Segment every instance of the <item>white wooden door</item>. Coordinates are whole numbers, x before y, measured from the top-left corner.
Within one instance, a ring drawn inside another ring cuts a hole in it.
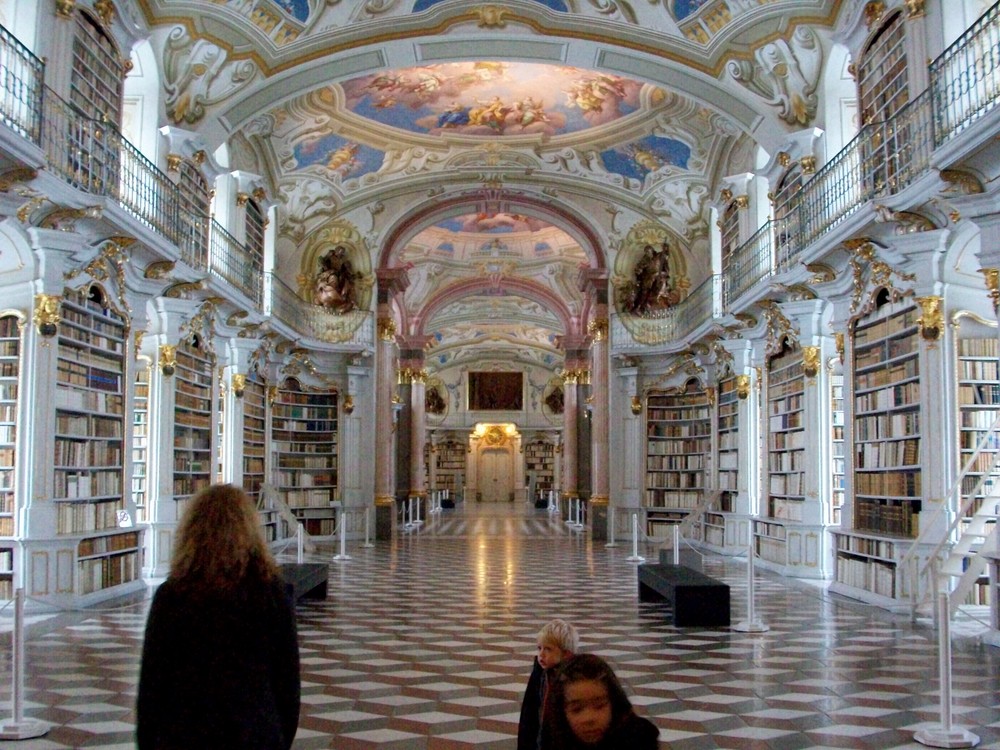
[[[508,449],[488,448],[482,451],[480,455],[479,478],[479,486],[483,502],[508,502],[513,488],[512,455]]]

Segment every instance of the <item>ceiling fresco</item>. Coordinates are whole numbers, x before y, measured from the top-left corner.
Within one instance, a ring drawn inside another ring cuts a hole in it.
[[[382,72],[345,81],[342,85],[349,111],[378,123],[416,133],[440,134],[447,133],[481,136],[504,136],[540,133],[549,136],[563,135],[614,122],[638,109],[641,83],[630,79],[572,67],[523,63],[481,61],[439,64]]]
[[[822,129],[821,77],[841,0],[761,0],[721,3],[708,0],[666,0],[636,4],[601,0],[532,0],[482,5],[456,0],[134,0],[149,27],[163,77],[165,111],[185,140],[203,134],[207,153],[225,144],[229,168],[258,177],[277,210],[278,254],[300,273],[302,249],[330,221],[350,226],[371,256],[371,267],[404,267],[407,281],[399,302],[408,333],[429,335],[435,344],[426,356],[440,369],[500,355],[558,368],[561,355],[556,342],[586,314],[581,268],[620,276],[634,266],[633,229],[648,224],[685,245],[691,289],[712,272],[708,257],[714,202],[734,180],[758,168],[761,156],[787,148],[789,135]]]

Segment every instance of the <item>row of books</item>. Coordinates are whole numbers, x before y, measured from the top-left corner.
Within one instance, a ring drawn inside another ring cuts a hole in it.
[[[76,503],[60,502],[57,506],[57,534],[72,534],[92,532],[118,528],[119,511],[124,509],[124,502],[121,497],[101,502],[80,502]]]
[[[54,465],[61,468],[68,467],[79,468],[116,466],[121,464],[123,455],[122,447],[120,442],[99,442],[95,441],[85,442],[57,439],[54,448]]]
[[[919,381],[911,381],[901,384],[893,385],[855,396],[855,413],[860,414],[896,408],[902,406],[911,406],[919,403],[920,397]]]
[[[860,443],[855,445],[856,468],[878,468],[912,466],[919,464],[919,455],[920,441],[917,437],[908,439],[889,441],[878,443]]]
[[[139,552],[126,553],[80,561],[79,568],[80,594],[84,595],[123,584],[138,579],[141,566]]]
[[[920,430],[919,410],[906,413],[872,415],[856,418],[854,422],[854,439],[858,441],[869,441],[908,437],[918,435]]]
[[[703,469],[705,462],[705,458],[704,454],[688,455],[647,456],[646,471],[683,470]]]
[[[883,498],[887,497],[900,498],[919,498],[921,494],[921,473],[918,469],[907,471],[857,472],[854,477],[855,495],[863,495]]]
[[[105,497],[120,494],[122,490],[121,469],[113,469],[103,468],[98,470],[88,471],[64,470],[56,470],[53,475],[54,484],[53,491],[54,497],[58,499],[87,499],[95,497]]]
[[[137,549],[139,545],[139,532],[133,531],[123,533],[83,539],[78,543],[78,557],[84,557]]]
[[[670,422],[683,421],[693,421],[708,420],[712,414],[707,406],[700,408],[677,408],[673,409],[661,408],[649,409],[647,412],[647,421],[666,421]]]
[[[647,447],[647,455],[652,456],[698,454],[703,454],[709,451],[710,443],[707,439],[681,439],[660,440],[656,440],[648,442]]]

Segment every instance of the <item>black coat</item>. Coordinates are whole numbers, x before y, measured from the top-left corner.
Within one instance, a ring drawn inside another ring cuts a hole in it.
[[[543,684],[543,669],[535,657],[532,670],[522,702],[518,728],[517,750],[538,750],[539,744],[540,718]]]
[[[293,601],[280,579],[267,585],[259,584],[228,598],[186,594],[169,577],[154,594],[146,626],[137,699],[137,746],[141,750],[289,750],[297,728],[300,703],[299,655]]]

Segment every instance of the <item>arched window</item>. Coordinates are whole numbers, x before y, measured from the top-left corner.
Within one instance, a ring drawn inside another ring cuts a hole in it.
[[[862,119],[864,124],[888,119],[902,108],[908,101],[908,78],[905,31],[903,14],[898,12],[892,15],[868,44],[862,53],[858,67],[858,82]]]
[[[207,268],[208,256],[210,217],[210,191],[207,180],[196,164],[187,160],[182,160],[179,165],[178,192],[181,221],[185,223],[186,227],[182,251],[185,262],[195,268]]]

